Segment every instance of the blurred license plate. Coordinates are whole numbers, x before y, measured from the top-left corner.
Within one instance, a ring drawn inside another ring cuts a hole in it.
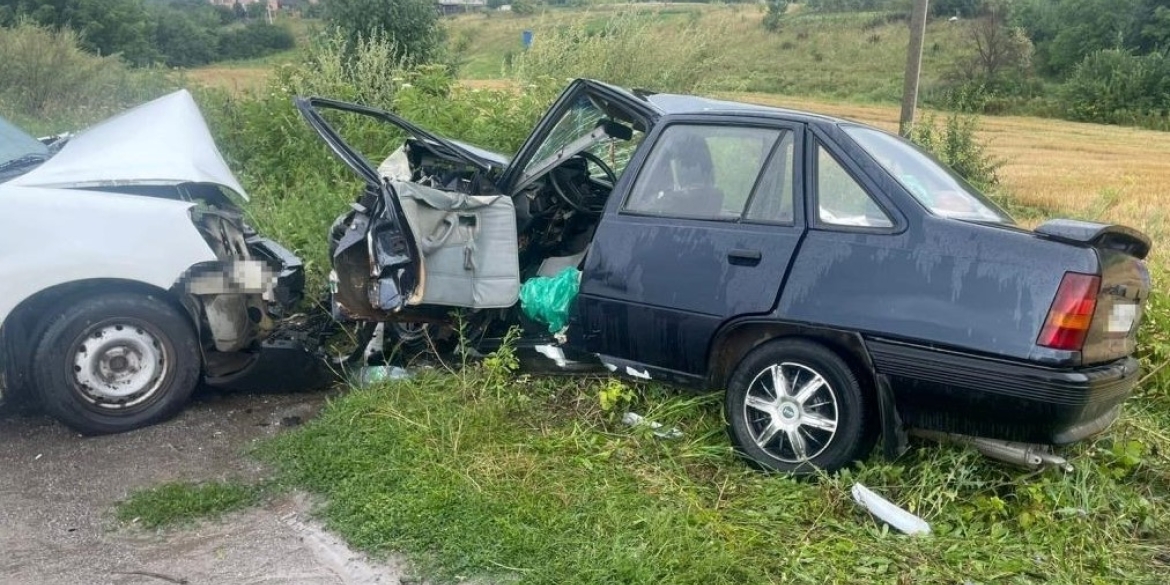
[[[1108,324],[1108,332],[1112,333],[1127,332],[1132,328],[1137,312],[1137,307],[1136,303],[1115,303],[1110,313]]]

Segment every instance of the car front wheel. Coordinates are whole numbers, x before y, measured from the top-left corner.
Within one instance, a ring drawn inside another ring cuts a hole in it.
[[[730,437],[741,454],[764,469],[799,474],[810,474],[819,471],[834,472],[863,456],[872,444],[868,438],[866,402],[855,374],[837,354],[821,345],[801,340],[785,339],[767,343],[753,350],[743,359],[730,378],[725,399],[725,413]]]
[[[201,366],[199,347],[191,324],[179,310],[154,296],[118,293],[82,298],[51,319],[36,348],[34,360],[34,379],[45,409],[57,419],[83,434],[105,434],[123,432],[152,424],[171,417],[183,407],[199,381]]]

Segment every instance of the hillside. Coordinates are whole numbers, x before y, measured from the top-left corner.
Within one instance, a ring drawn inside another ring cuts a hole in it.
[[[759,5],[675,5],[637,6],[600,5],[581,9],[561,9],[525,16],[502,13],[461,15],[445,21],[452,47],[463,45],[461,76],[470,79],[503,77],[512,58],[524,50],[521,41],[522,31],[533,30],[537,42],[550,29],[572,23],[599,28],[618,11],[636,11],[655,21],[652,33],[661,35],[663,43],[670,43],[673,35],[682,25],[693,23],[716,37],[722,74],[706,82],[706,90],[741,91],[840,98],[855,101],[897,101],[901,94],[908,31],[905,21],[892,20],[887,15],[870,13],[823,14],[791,14],[780,32],[769,32],[762,27],[763,7]],[[940,21],[930,24],[924,54],[923,85],[926,99],[965,48],[963,33],[968,23]]]

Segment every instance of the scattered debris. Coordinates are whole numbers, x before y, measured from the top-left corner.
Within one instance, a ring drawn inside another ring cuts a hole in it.
[[[930,526],[926,521],[896,505],[859,483],[855,483],[851,491],[855,502],[877,518],[894,528],[908,535],[927,535],[931,533]]]
[[[410,378],[411,374],[406,369],[396,366],[365,366],[352,369],[348,378],[351,384],[358,387],[363,387],[387,380],[401,380]]]
[[[654,436],[661,439],[674,439],[681,438],[684,434],[676,427],[665,431],[659,430],[664,426],[660,423],[648,420],[640,414],[631,411],[625,413],[622,418],[622,422],[627,425],[634,427],[642,425],[648,425],[653,431]]]
[[[626,374],[633,377],[644,380],[650,380],[651,378],[648,370],[639,371],[634,368],[630,366],[626,366]]]

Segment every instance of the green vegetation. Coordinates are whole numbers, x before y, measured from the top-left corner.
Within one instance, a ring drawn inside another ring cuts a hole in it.
[[[264,488],[245,484],[230,482],[210,482],[197,484],[181,483],[169,483],[135,493],[117,505],[116,516],[120,521],[133,523],[148,529],[152,529],[170,525],[190,523],[196,520],[214,518],[226,513],[251,506],[259,502]]]
[[[517,64],[550,46],[566,63],[544,67],[572,77],[576,71],[612,73],[585,56],[593,47],[588,43],[616,45],[608,30],[619,14],[638,14],[640,51],[620,51],[647,77],[647,71],[669,70],[684,62],[703,72],[699,77],[703,90],[775,93],[857,101],[896,102],[900,99],[907,38],[908,2],[901,0],[823,0],[800,3],[770,2],[763,5],[628,7],[601,4],[582,9],[548,9],[533,15],[481,14],[460,16],[446,22],[462,63],[461,76],[478,79],[517,75]],[[1170,129],[1170,104],[1162,80],[1166,79],[1164,51],[1170,46],[1170,8],[1151,0],[952,0],[932,3],[936,18],[928,23],[921,97],[927,105],[991,113],[1021,113]],[[667,49],[694,36],[700,37],[705,51],[674,60]],[[535,47],[524,51],[519,40],[522,30],[535,31]],[[581,56],[555,49],[584,40]]]
[[[257,4],[251,13],[240,4],[236,9],[223,6],[215,6],[204,0],[0,0],[0,26],[12,26],[25,19],[55,29],[70,28],[78,32],[81,47],[91,53],[106,56],[118,55],[128,63],[140,66],[156,64],[189,67],[221,60],[253,58],[293,48],[294,37],[286,27],[264,23],[262,9]]]
[[[31,23],[22,23],[13,27],[0,29],[0,113],[31,132],[45,134],[76,129],[157,96],[174,87],[172,81],[156,71],[131,69],[115,57],[98,57],[80,49],[78,35],[70,30],[54,31]]]
[[[736,91],[774,93],[865,101],[895,102],[900,98],[908,32],[904,21],[870,13],[815,13],[800,11],[788,14],[780,30],[772,33],[760,25],[765,15],[762,5],[637,7],[621,9],[606,4],[582,10],[554,10],[528,17],[504,15],[465,15],[445,21],[452,40],[466,39],[460,76],[473,79],[512,77],[529,53],[558,52],[565,65],[544,70],[561,78],[578,77],[578,72],[600,70],[583,57],[563,49],[566,38],[582,38],[598,45],[610,45],[612,61],[629,60],[640,65],[633,85],[645,86],[656,71],[681,71],[688,67],[702,71],[693,85],[701,91]],[[932,22],[928,29],[929,38],[924,57],[924,85],[938,87],[950,65],[966,53],[961,35],[969,23]],[[623,29],[640,31],[635,38],[614,40],[604,31],[623,19],[634,21]],[[521,31],[534,30],[534,47],[526,52],[521,44]],[[615,83],[628,83],[624,76],[602,78]],[[624,42],[630,50],[617,49]],[[623,72],[619,67],[605,73]],[[671,49],[682,46],[677,54]],[[647,89],[670,90],[651,86]]]
[[[324,494],[323,519],[354,545],[374,552],[403,551],[436,577],[482,576],[509,578],[521,583],[873,583],[1164,583],[1170,560],[1170,368],[1170,299],[1154,294],[1141,333],[1141,357],[1149,374],[1118,424],[1102,437],[1066,450],[1076,471],[1024,473],[988,461],[966,449],[921,443],[896,463],[874,458],[838,476],[801,481],[754,472],[731,454],[716,396],[686,396],[655,386],[633,386],[613,380],[518,377],[509,351],[454,370],[421,371],[413,378],[354,390],[328,405],[321,417],[260,447],[257,454],[280,470],[280,482]],[[888,99],[900,81],[896,38],[905,28],[881,15],[793,14],[778,34],[764,30],[758,7],[651,12],[646,18],[677,31],[712,20],[725,23],[729,50],[758,58],[721,61],[708,78],[690,78],[669,60],[704,58],[710,37],[644,57],[638,70],[619,68],[624,49],[605,52],[604,45],[637,49],[636,39],[621,37],[648,22],[636,19],[607,29],[608,13],[593,13],[579,25],[616,36],[610,44],[579,34],[559,58],[549,47],[512,60],[515,71],[525,71],[523,86],[493,90],[455,84],[445,66],[405,67],[382,36],[350,45],[337,36],[318,39],[291,65],[279,66],[264,91],[253,94],[206,90],[197,95],[221,145],[254,198],[249,211],[257,227],[304,255],[317,288],[326,269],[324,234],[335,215],[352,201],[358,185],[298,117],[289,100],[296,94],[320,94],[390,108],[428,128],[512,153],[576,64],[583,46],[621,82],[642,83],[643,69],[670,73],[647,81],[682,88],[788,87],[826,95]],[[233,483],[171,484],[132,496],[117,512],[119,518],[152,527],[189,520],[256,503],[269,487]],[[847,490],[858,480],[932,522],[935,536],[908,539],[891,533],[852,505]],[[54,42],[71,66],[108,75],[138,75],[116,61],[78,52],[75,38],[26,25],[16,28],[47,55]],[[977,151],[965,116],[931,130],[936,150],[953,162]],[[470,52],[496,41],[518,44],[520,18],[471,16],[454,20],[451,27],[506,24],[471,40]],[[393,138],[367,122],[342,118],[336,121],[372,158],[394,148]],[[684,432],[681,439],[663,441],[645,428],[618,423],[626,408]],[[87,103],[54,99],[36,115],[99,118]],[[132,95],[56,89],[108,109]],[[578,34],[551,13],[536,36]],[[961,39],[962,24],[933,23],[934,39]],[[959,45],[927,48],[936,66],[961,53]],[[20,87],[15,70],[0,62],[0,87]],[[144,93],[156,91],[137,77],[110,78]],[[781,68],[774,55],[785,41],[792,45]],[[1164,265],[1155,265],[1155,282],[1165,282]],[[1159,247],[1170,234],[1156,232]],[[1098,214],[1112,205],[1103,197]]]
[[[532,48],[517,56],[512,63],[512,74],[519,79],[530,82],[544,78],[563,79],[578,77],[596,78],[625,86],[686,93],[695,91],[717,72],[721,57],[719,28],[700,26],[696,20],[661,22],[661,15],[628,12],[618,13],[601,23],[585,22],[554,27],[545,31]]]
[[[278,437],[259,451],[290,481],[326,496],[328,503],[320,512],[328,525],[357,547],[377,552],[405,551],[428,573],[447,579],[462,575],[514,578],[517,583],[962,583],[1162,583],[1165,573],[1160,559],[1170,551],[1170,512],[1165,506],[1170,466],[1163,453],[1170,444],[1141,429],[1165,428],[1166,415],[1147,400],[1136,403],[1121,426],[1104,439],[1072,450],[1075,472],[1022,473],[991,463],[970,451],[921,443],[895,464],[875,460],[840,476],[803,481],[754,472],[732,455],[723,431],[718,396],[687,397],[652,386],[632,388],[616,382],[512,377],[499,367],[484,365],[453,374],[426,372],[411,380],[351,391],[301,430]],[[847,492],[854,482],[863,482],[931,521],[935,536],[909,539],[891,533],[854,507]],[[684,433],[680,440],[660,440],[644,427],[626,428],[616,420],[626,407]]]
[[[979,119],[973,116],[954,112],[947,115],[940,127],[934,114],[927,114],[911,127],[909,139],[936,155],[944,163],[969,182],[983,190],[990,190],[998,184],[998,178],[996,172],[1001,164],[986,153],[986,146],[977,139],[976,134]]]
[[[440,53],[443,42],[442,31],[439,27],[435,3],[431,0],[329,0],[325,5],[325,15],[328,22],[342,32],[348,42],[352,45],[363,39],[369,39],[375,36],[386,38],[393,44],[393,54],[398,60],[411,64],[427,63]]]
[[[1163,127],[1170,127],[1170,58],[1160,52],[1138,56],[1120,50],[1110,49],[1089,54],[1076,67],[1061,91],[1068,116],[1076,120]]]

